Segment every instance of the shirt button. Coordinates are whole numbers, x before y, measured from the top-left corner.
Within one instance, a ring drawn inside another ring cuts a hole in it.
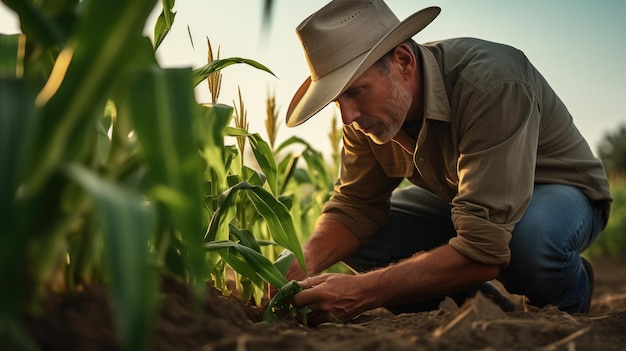
[[[423,157],[419,157],[418,160],[421,164],[422,163],[425,161],[425,158]]]

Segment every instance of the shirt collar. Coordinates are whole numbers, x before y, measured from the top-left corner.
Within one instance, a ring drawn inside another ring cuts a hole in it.
[[[424,118],[449,122],[451,121],[451,109],[440,68],[433,53],[422,45],[418,45],[421,56],[422,64],[422,79],[424,95]]]

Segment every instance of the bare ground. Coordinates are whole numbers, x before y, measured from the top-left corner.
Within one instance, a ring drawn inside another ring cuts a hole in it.
[[[459,308],[449,299],[437,311],[395,315],[383,309],[371,311],[346,324],[327,323],[314,328],[303,326],[294,321],[280,321],[272,325],[259,322],[262,314],[261,309],[231,297],[225,297],[212,293],[207,295],[206,303],[199,318],[194,317],[191,298],[188,287],[174,278],[164,278],[160,315],[159,313],[153,350],[254,351],[285,350],[365,351],[392,350],[592,350],[626,350],[626,259],[594,259],[593,261],[596,280],[590,315],[569,315],[549,306],[540,310],[528,308],[519,296],[511,296],[519,305],[515,312],[505,312],[481,296],[477,296]],[[116,339],[104,290],[97,287],[91,287],[79,292],[51,296],[45,301],[41,314],[28,316],[27,323],[30,332],[41,350],[120,350],[119,341]]]

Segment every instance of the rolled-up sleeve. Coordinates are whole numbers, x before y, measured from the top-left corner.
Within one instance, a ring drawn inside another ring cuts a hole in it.
[[[457,171],[459,179],[457,196],[452,200],[452,220],[458,236],[450,240],[449,244],[469,258],[479,262],[506,267],[510,260],[509,243],[514,226],[520,220],[530,201],[533,191],[539,132],[540,116],[537,99],[528,85],[518,81],[502,81],[484,90],[470,89],[464,92],[468,96],[459,96],[459,101],[463,102],[461,117],[457,126],[459,137]]]

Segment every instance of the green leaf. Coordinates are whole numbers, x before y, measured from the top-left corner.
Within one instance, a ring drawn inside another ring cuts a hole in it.
[[[175,17],[176,13],[172,11],[174,4],[175,0],[161,0],[163,9],[156,22],[154,32],[154,36],[155,40],[154,49],[156,51],[166,36],[170,31],[172,27]]]
[[[279,145],[275,152],[279,152],[289,146],[296,144],[302,144],[305,148],[302,152],[302,157],[307,164],[307,173],[309,174],[309,178],[315,185],[317,189],[323,190],[331,188],[334,181],[334,176],[331,176],[328,172],[328,168],[325,163],[323,155],[304,140],[298,137],[291,137]],[[293,172],[289,174],[293,177]]]
[[[153,208],[144,204],[144,199],[137,193],[123,189],[98,177],[93,173],[77,165],[72,165],[64,169],[67,175],[86,189],[95,201],[102,224],[105,253],[105,262],[111,274],[111,289],[115,319],[128,349],[139,350],[148,349],[157,303],[157,289],[156,271],[149,265],[148,240],[155,229],[156,217]]]
[[[240,63],[248,64],[253,67],[267,72],[275,76],[273,72],[270,69],[254,60],[237,57],[233,57],[231,58],[221,59],[217,59],[210,62],[202,67],[198,68],[193,71],[193,86],[196,86],[207,78],[211,74],[233,64]]]
[[[306,267],[300,243],[299,242],[289,213],[287,209],[283,204],[262,188],[258,187],[253,187],[246,193],[259,213],[265,219],[272,237],[278,244],[294,253],[304,271],[306,271]]]
[[[31,233],[24,233],[16,228],[16,215],[22,214],[14,203],[21,178],[23,167],[26,147],[32,133],[33,123],[37,113],[34,104],[35,94],[28,89],[24,81],[15,79],[0,79],[0,243],[0,281],[15,282],[6,286],[3,293],[3,297],[0,301],[0,311],[5,311],[9,315],[17,316],[20,307],[18,303],[23,298],[25,285],[23,281],[24,258],[26,257],[26,250]]]
[[[77,26],[76,36],[69,40],[56,60],[53,73],[36,100],[42,107],[42,116],[38,121],[35,138],[37,143],[30,144],[27,168],[28,180],[23,187],[26,193],[38,191],[48,177],[61,163],[74,161],[87,156],[90,152],[83,144],[87,135],[87,131],[92,130],[95,122],[101,115],[101,107],[106,100],[106,95],[117,82],[128,74],[127,68],[133,65],[135,58],[144,50],[153,51],[149,43],[144,44],[143,30],[145,23],[155,5],[155,0],[92,0],[85,3],[85,12]]]
[[[283,175],[279,182],[280,186],[279,192],[280,194],[284,193],[287,186],[294,173],[297,168],[297,164],[300,157],[292,154],[289,154],[280,161],[277,166],[277,174]]]
[[[194,127],[194,136],[197,142],[203,158],[207,165],[205,174],[205,178],[211,181],[212,187],[210,195],[218,196],[226,187],[226,178],[230,155],[227,155],[228,149],[224,144],[224,137],[233,115],[233,107],[221,104],[206,104],[196,106],[197,112]]]
[[[23,66],[22,58],[19,57],[20,37],[25,38],[25,37],[19,34],[9,35],[0,34],[0,78],[19,78],[23,70]]]
[[[126,108],[135,126],[135,130],[150,171],[150,177],[155,180],[160,196],[167,196],[170,192],[169,200],[163,201],[173,221],[175,227],[181,234],[187,250],[188,268],[196,288],[200,289],[207,274],[203,251],[201,247],[204,233],[202,221],[203,185],[203,166],[197,151],[197,145],[192,137],[196,108],[191,82],[191,71],[187,69],[167,69],[151,68],[140,73],[130,88]]]
[[[251,184],[255,185],[264,186],[262,185],[266,182],[266,178],[265,175],[250,168],[246,166],[242,166],[241,171],[241,178]]]
[[[274,196],[278,196],[278,190],[277,167],[273,153],[269,146],[269,144],[262,139],[259,134],[255,133],[248,136],[252,150],[259,165],[267,179],[267,182]]]
[[[276,243],[293,252],[298,260],[302,268],[306,271],[306,267],[302,250],[289,213],[285,205],[275,198],[262,187],[252,185],[246,182],[241,182],[231,187],[222,194],[220,198],[217,211],[213,215],[206,238],[207,241],[224,240],[227,238],[228,226],[236,214],[237,202],[237,193],[241,191],[245,192],[257,211],[264,219],[272,236]]]
[[[255,269],[242,258],[238,256],[231,254],[229,249],[218,250],[220,256],[226,264],[227,264],[238,273],[253,282],[254,285],[263,286],[264,281],[257,273]]]
[[[264,321],[267,322],[272,323],[282,318],[290,318],[296,316],[297,310],[292,306],[293,297],[302,290],[301,286],[294,279],[280,288],[279,290],[270,301],[267,306],[264,315]],[[303,314],[307,313],[308,308],[305,307],[302,312]]]
[[[244,229],[240,229],[232,225],[231,224],[230,229],[231,234],[239,240],[242,245],[249,247],[253,249],[258,252],[261,252],[260,246],[260,242],[256,240],[253,234],[248,230]]]
[[[274,266],[285,276],[286,276],[289,268],[295,256],[292,252],[286,249],[279,255],[279,256],[274,263]]]
[[[205,236],[205,240],[209,242],[216,241],[223,241],[228,239],[230,221],[235,217],[236,211],[237,189],[231,187],[224,192],[220,197],[218,201],[218,206],[211,219],[208,230]]]
[[[66,39],[61,28],[45,16],[43,12],[30,1],[16,0],[3,0],[3,3],[13,10],[19,17],[22,30],[29,38],[32,38],[41,42],[46,46],[55,46],[59,49]]]
[[[232,241],[214,241],[203,245],[208,251],[219,251],[231,249],[237,252],[253,270],[257,274],[264,280],[276,287],[281,287],[287,284],[287,280],[275,266],[265,257],[260,253],[248,247]]]
[[[36,113],[34,104],[35,96],[28,88],[24,81],[15,79],[0,79],[0,223],[3,223],[2,228],[8,228],[11,221],[12,203],[18,186],[20,182],[20,176],[23,168],[26,149],[31,137]],[[2,240],[6,235],[2,235]]]

